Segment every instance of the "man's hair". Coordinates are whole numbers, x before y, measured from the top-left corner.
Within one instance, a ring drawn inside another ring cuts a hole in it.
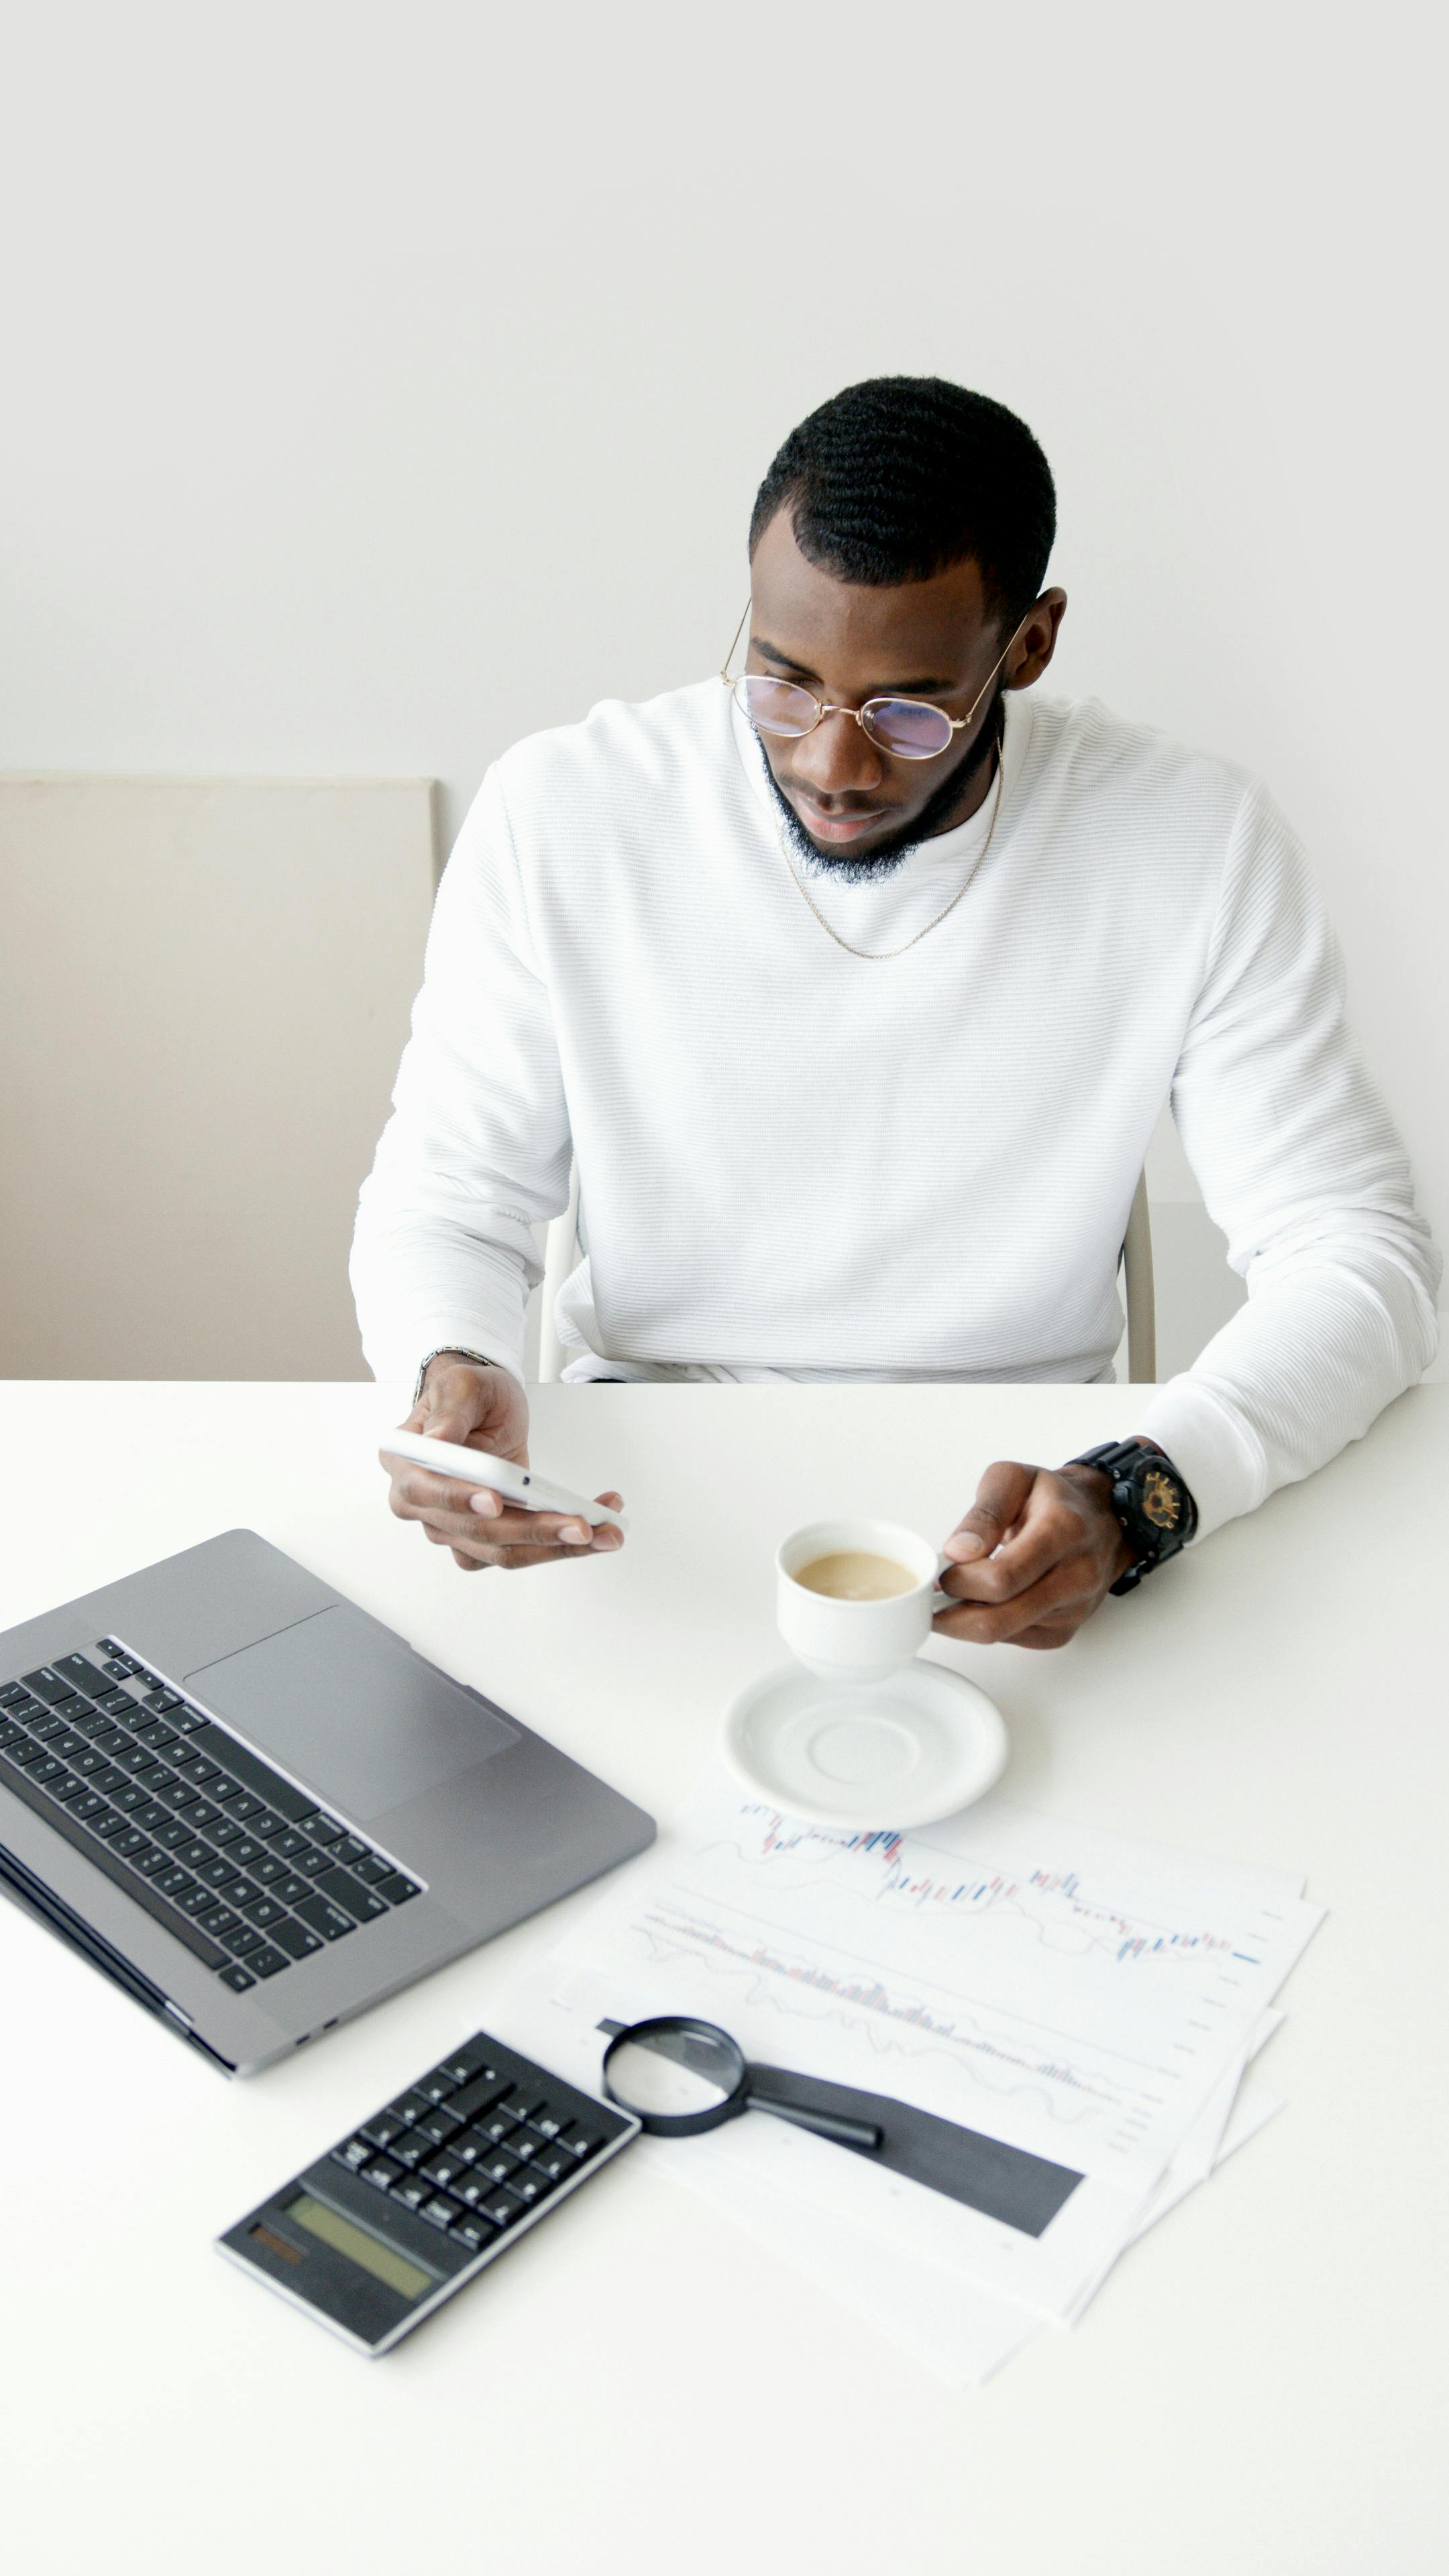
[[[785,440],[760,486],[750,523],[750,555],[779,510],[787,507],[800,551],[829,574],[848,582],[884,587],[925,579],[968,557],[977,563],[990,606],[1006,621],[1022,615],[1040,593],[1055,533],[1055,490],[1047,459],[1027,426],[1003,404],[940,378],[895,376],[870,379],[846,388],[811,413]]]

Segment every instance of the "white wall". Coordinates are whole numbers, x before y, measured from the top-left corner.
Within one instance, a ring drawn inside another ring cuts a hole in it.
[[[1449,938],[1436,751],[1446,675],[1438,618],[1445,529],[1440,247],[1441,16],[1394,0],[1367,17],[1309,6],[1061,6],[970,14],[961,5],[507,10],[468,5],[63,6],[10,13],[0,196],[7,274],[0,470],[4,563],[0,765],[47,769],[439,775],[454,825],[489,758],[522,731],[703,673],[719,660],[745,597],[744,527],[756,479],[791,422],[841,383],[877,369],[941,370],[1017,405],[1041,436],[1059,477],[1062,531],[1054,572],[1072,596],[1057,678],[1262,768],[1314,847],[1349,954],[1358,1023],[1414,1150],[1439,1231],[1449,1232],[1442,973]],[[1158,1195],[1187,1197],[1192,1184],[1167,1150],[1154,1159]]]

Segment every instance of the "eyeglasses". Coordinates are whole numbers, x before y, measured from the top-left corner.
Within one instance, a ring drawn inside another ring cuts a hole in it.
[[[761,731],[797,740],[811,733],[826,717],[837,712],[851,717],[875,745],[893,757],[917,761],[937,757],[949,747],[955,733],[969,726],[1027,621],[1022,619],[965,717],[953,720],[944,709],[924,700],[892,695],[874,696],[857,708],[823,702],[801,685],[746,671],[732,681],[727,670],[750,612],[748,603],[719,676],[741,709]]]

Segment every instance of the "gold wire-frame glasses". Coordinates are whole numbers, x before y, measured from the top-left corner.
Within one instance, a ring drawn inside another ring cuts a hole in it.
[[[965,717],[956,719],[929,701],[894,695],[876,695],[857,708],[821,701],[803,685],[745,671],[732,680],[728,670],[753,604],[747,602],[719,675],[743,713],[762,731],[797,740],[811,733],[828,715],[839,713],[850,717],[876,746],[896,758],[918,760],[938,757],[948,748],[956,732],[970,725],[1028,619],[1022,618]]]

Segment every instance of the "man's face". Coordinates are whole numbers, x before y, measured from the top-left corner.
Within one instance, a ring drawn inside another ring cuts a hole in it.
[[[1049,662],[1066,595],[1045,592],[1013,645],[996,687],[985,688],[1008,639],[986,598],[978,566],[969,558],[925,580],[884,588],[843,582],[809,560],[797,545],[788,510],[781,509],[767,527],[754,554],[748,670],[800,683],[825,703],[852,708],[883,694],[924,698],[960,719],[987,688],[974,718],[935,759],[905,760],[881,750],[857,723],[835,714],[797,740],[761,732],[759,737],[778,792],[820,861],[863,870],[964,819],[984,794],[999,686],[1028,686]]]

